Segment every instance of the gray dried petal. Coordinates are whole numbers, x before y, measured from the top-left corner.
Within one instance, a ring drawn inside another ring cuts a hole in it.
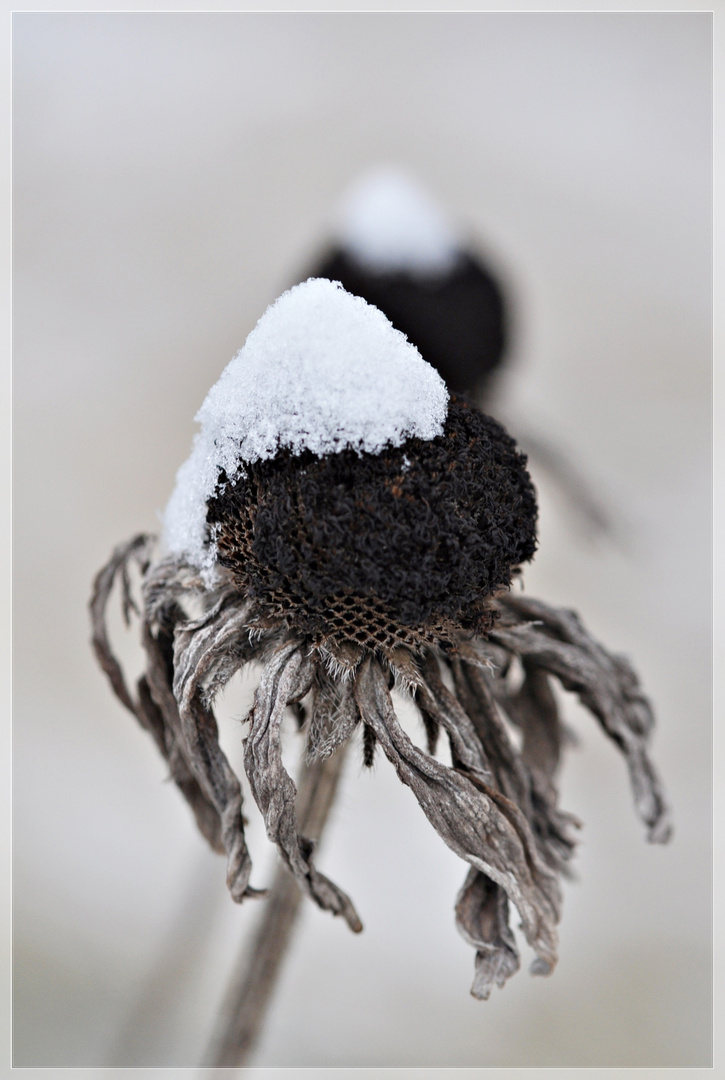
[[[109,562],[99,571],[94,581],[90,607],[92,630],[92,643],[97,660],[110,681],[113,691],[126,708],[136,716],[136,705],[126,685],[121,668],[110,646],[106,624],[106,612],[109,599],[117,576],[121,573],[123,594],[122,603],[124,614],[127,618],[131,609],[127,592],[129,585],[127,566],[129,562],[135,561],[143,571],[147,566],[154,539],[142,533],[129,541],[116,547]]]
[[[150,622],[156,622],[161,609],[186,597],[196,596],[204,597],[208,594],[199,571],[177,556],[167,556],[150,567],[143,580],[143,595],[145,615]]]
[[[147,657],[146,673],[138,682],[139,703],[147,717],[155,719],[161,729],[156,740],[169,765],[170,774],[191,807],[200,830],[213,849],[221,853],[225,851],[221,833],[221,819],[216,807],[206,796],[194,774],[191,759],[184,740],[178,706],[169,681],[169,666],[159,639],[153,635],[148,624],[144,622],[142,629],[142,641]]]
[[[509,659],[509,654],[487,642],[482,641],[481,639],[458,635],[455,640],[455,648],[452,654],[454,657],[484,668],[493,674],[499,669],[507,666]]]
[[[509,924],[508,900],[505,892],[499,885],[475,868],[471,868],[456,901],[456,926],[466,941],[476,949],[475,972],[471,993],[476,999],[487,1000],[495,984],[501,989],[509,977],[516,973],[520,966],[519,956]]]
[[[478,737],[471,721],[459,702],[450,692],[441,680],[437,659],[429,653],[420,664],[425,678],[416,691],[416,703],[422,712],[433,719],[449,736],[454,765],[461,765],[468,771],[480,775],[482,779],[490,779],[491,774],[483,744]]]
[[[557,702],[551,687],[548,674],[524,660],[524,678],[517,692],[506,697],[504,707],[507,714],[512,718],[523,734],[522,758],[529,767],[536,770],[549,779],[554,776],[559,762],[564,735],[558,712]],[[492,690],[499,680],[491,680]]]
[[[445,842],[454,852],[503,888],[518,910],[527,940],[541,958],[553,967],[556,962],[557,937],[555,928],[559,915],[560,896],[557,878],[538,856],[531,841],[528,825],[517,807],[475,777],[444,766],[415,747],[398,723],[383,673],[375,661],[368,659],[361,666],[355,685],[356,698],[363,720],[371,727],[402,782],[411,788],[428,819]]]
[[[500,715],[497,703],[490,690],[490,680],[482,668],[453,659],[451,666],[456,691],[471,719],[478,737],[487,750],[488,758],[499,790],[517,803],[526,815],[530,817],[529,777],[524,765],[510,739]]]
[[[106,624],[107,605],[116,578],[121,575],[124,611],[137,610],[136,604],[130,605],[125,594],[130,585],[127,565],[135,561],[147,580],[157,568],[147,566],[154,543],[154,538],[142,535],[116,549],[110,561],[97,576],[90,605],[93,630],[93,641],[97,657],[117,696],[152,736],[163,757],[168,763],[171,777],[179,788],[193,811],[199,828],[214,850],[223,851],[220,820],[215,808],[207,799],[192,772],[184,751],[180,717],[169,679],[170,666],[158,639],[154,637],[147,622],[142,620],[142,641],[147,657],[147,671],[138,681],[136,699],[132,696],[123,678],[120,666],[110,647]],[[163,602],[170,619],[177,613],[172,598],[165,594]]]
[[[343,743],[349,738],[360,719],[352,690],[352,684],[348,679],[338,684],[328,678],[321,677],[313,688],[310,720],[306,740],[306,758],[308,763],[328,757]]]
[[[576,818],[559,810],[557,806],[558,796],[546,773],[529,764],[524,754],[520,755],[512,743],[500,714],[502,708],[507,709],[509,704],[504,695],[497,702],[490,687],[499,681],[480,668],[454,660],[451,666],[457,693],[474,721],[478,735],[488,751],[496,787],[519,807],[529,823],[540,857],[554,870],[563,871],[575,848],[571,829],[580,825]]]
[[[652,728],[651,709],[630,667],[622,657],[614,658],[586,632],[575,613],[551,608],[539,602],[510,595],[503,601],[510,617],[522,620],[504,628],[496,627],[491,633],[492,638],[529,663],[556,676],[564,688],[575,692],[584,706],[598,719],[603,729],[623,753],[628,767],[637,813],[648,828],[648,839],[652,842],[666,842],[671,834],[669,811],[660,781],[647,752],[647,737]],[[539,624],[526,621],[528,616],[536,618]]]
[[[312,843],[298,835],[295,809],[296,787],[283,765],[281,751],[281,723],[287,705],[294,700],[299,700],[308,692],[313,676],[313,664],[296,643],[288,643],[280,647],[263,672],[250,716],[250,731],[245,743],[244,764],[254,798],[264,817],[268,838],[276,844],[299,884],[322,908],[344,917],[350,927],[357,932],[363,928],[350,898],[315,868],[311,861]]]
[[[241,600],[238,594],[224,595],[211,610],[198,620],[186,623],[177,628],[176,635],[180,648],[185,648],[187,657],[192,653],[191,643],[194,638],[194,649],[203,649],[208,642],[213,639],[213,646],[206,655],[204,680],[201,692],[203,704],[208,708],[216,696],[241,666],[257,655],[258,649],[249,637],[250,603]]]
[[[251,862],[245,842],[241,809],[242,797],[239,782],[219,744],[217,725],[213,713],[203,705],[204,688],[213,673],[218,673],[219,655],[229,646],[228,623],[220,614],[215,621],[192,633],[182,627],[176,631],[174,643],[174,675],[173,692],[178,704],[185,755],[193,773],[206,797],[216,809],[220,817],[222,842],[227,853],[227,883],[233,898],[238,901],[257,890],[250,890]]]

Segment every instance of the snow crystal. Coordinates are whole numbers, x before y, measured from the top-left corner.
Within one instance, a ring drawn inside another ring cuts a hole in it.
[[[460,242],[441,209],[421,186],[404,172],[396,168],[381,166],[364,174],[349,190],[340,207],[337,225],[337,239],[347,254],[364,267],[378,273],[405,271],[415,275],[428,276],[445,274],[453,267],[460,254]]]
[[[244,463],[272,457],[283,446],[297,453],[307,449],[320,456],[351,446],[359,451],[378,452],[388,443],[397,446],[413,435],[428,440],[442,433],[449,397],[442,378],[378,309],[326,279],[311,279],[281,295],[268,309],[208,394],[195,419],[202,424],[190,456],[177,474],[176,486],[165,512],[163,543],[168,551],[186,555],[197,567],[212,568],[214,551],[206,548],[206,501],[215,489],[220,467],[232,481],[242,473]]]

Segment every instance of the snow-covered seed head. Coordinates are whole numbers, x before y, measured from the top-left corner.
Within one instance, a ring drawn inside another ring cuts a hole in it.
[[[287,291],[270,306],[208,394],[196,418],[201,424],[191,455],[178,473],[176,486],[164,518],[164,539],[169,552],[184,554],[198,566],[209,568],[213,560],[206,528],[206,502],[217,490],[221,470],[232,484],[250,464],[274,458],[282,450],[296,456],[305,452],[321,457],[350,448],[359,453],[377,453],[385,447],[398,446],[411,436],[429,440],[443,432],[449,394],[441,377],[379,310],[326,279],[311,279]]]
[[[500,425],[463,401],[450,399],[441,378],[378,310],[329,281],[312,279],[287,292],[266,313],[206,399],[197,417],[203,424],[191,457],[181,471],[166,517],[166,544],[207,569],[219,564],[231,570],[243,592],[314,640],[350,640],[372,648],[447,638],[450,627],[481,631],[491,626],[491,594],[510,584],[512,570],[534,554],[537,503],[522,457]]]

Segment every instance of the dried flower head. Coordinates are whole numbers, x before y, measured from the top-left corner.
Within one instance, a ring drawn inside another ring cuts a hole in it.
[[[440,836],[470,867],[456,904],[457,927],[477,951],[473,995],[484,999],[520,967],[509,920],[509,901],[518,911],[525,937],[538,956],[532,971],[548,974],[556,963],[561,876],[572,853],[575,819],[558,808],[554,780],[564,736],[551,679],[576,694],[627,758],[637,810],[654,842],[669,836],[666,805],[647,751],[653,715],[627,660],[609,654],[589,636],[577,616],[508,591],[512,578],[535,551],[536,502],[523,457],[499,424],[434,385],[389,421],[387,441],[373,425],[357,442],[334,440],[328,413],[301,376],[299,408],[292,419],[272,396],[264,416],[253,410],[231,439],[217,409],[199,414],[215,436],[199,438],[189,468],[181,469],[167,524],[166,553],[157,557],[154,539],[143,535],[118,548],[97,578],[91,603],[96,653],[118,696],[153,736],[208,842],[227,857],[227,883],[235,901],[255,894],[243,827],[241,786],[220,746],[213,706],[215,696],[241,667],[253,660],[264,663],[244,742],[244,768],[267,831],[303,891],[358,932],[362,925],[350,897],[316,868],[312,843],[297,831],[294,783],[282,763],[281,726],[287,709],[295,711],[309,761],[329,756],[360,730],[366,766],[379,746]],[[309,282],[284,297],[265,317],[280,332],[258,336],[275,355],[243,351],[233,364],[299,363],[300,334],[289,334],[288,316],[299,326],[301,298],[327,298],[329,323],[322,334],[319,304],[314,317],[321,349],[344,349],[351,308],[343,292],[328,283]],[[132,611],[128,567],[136,562],[142,574],[143,605],[139,610],[146,669],[132,695],[109,645],[105,613],[114,581],[120,579],[126,618]],[[393,688],[410,697],[417,708],[428,750],[417,746],[399,724],[391,695]],[[417,361],[391,329],[382,355],[371,361],[371,376]],[[441,731],[450,744],[450,767],[434,756]],[[273,418],[277,440],[255,441],[261,423],[268,436]],[[197,484],[194,467],[212,478]],[[442,392],[445,415],[436,420]],[[304,418],[314,405],[315,425]]]
[[[207,522],[215,541],[218,562],[232,571],[238,587],[265,608],[284,616],[301,633],[321,643],[347,639],[370,648],[447,640],[461,628],[483,632],[492,625],[492,593],[510,584],[512,571],[535,553],[536,501],[522,456],[501,426],[465,402],[452,399],[442,434],[431,440],[413,438],[374,454],[349,448],[328,456],[281,451],[271,459],[245,464],[244,474],[231,484],[222,472],[219,490],[207,503]],[[384,620],[384,632],[375,628]]]

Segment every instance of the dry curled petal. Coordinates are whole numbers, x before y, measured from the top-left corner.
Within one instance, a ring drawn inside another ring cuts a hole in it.
[[[556,878],[538,858],[526,834],[526,823],[516,808],[475,778],[444,766],[418,749],[403,731],[396,718],[384,676],[378,664],[368,659],[362,666],[356,685],[356,696],[363,719],[374,731],[378,741],[403,783],[410,787],[428,819],[445,842],[454,852],[503,888],[517,907],[527,940],[540,958],[553,967],[556,962],[556,923],[558,919],[560,898]]]
[[[552,608],[540,602],[519,596],[508,595],[500,601],[509,618],[504,626],[497,627],[490,636],[527,662],[531,668],[542,670],[557,677],[565,689],[575,692],[584,706],[598,719],[602,728],[623,753],[627,764],[637,813],[648,828],[648,840],[663,844],[672,836],[669,811],[658,775],[648,755],[647,742],[653,726],[652,710],[629,663],[624,657],[611,655],[587,633],[576,613]]]
[[[456,925],[463,937],[476,949],[475,975],[470,994],[480,1000],[487,1000],[494,985],[502,988],[509,977],[517,972],[520,966],[519,956],[509,924],[508,902],[506,893],[499,885],[475,868],[471,868],[456,901]]]
[[[233,899],[239,901],[250,892],[251,861],[245,842],[242,815],[242,795],[239,782],[219,744],[217,724],[212,711],[204,705],[205,686],[218,672],[219,658],[227,643],[227,622],[218,612],[216,617],[195,630],[182,627],[175,632],[173,693],[179,707],[181,729],[193,772],[208,801],[214,806],[219,816],[222,841],[227,855],[227,882]]]
[[[312,844],[298,835],[295,810],[296,787],[282,763],[280,726],[287,705],[302,698],[310,688],[314,671],[309,658],[304,656],[296,642],[284,644],[270,661],[262,676],[250,717],[250,731],[245,743],[244,765],[254,797],[264,817],[268,838],[275,843],[301,886],[322,908],[344,917],[350,927],[357,932],[363,928],[350,898],[312,865]]]

